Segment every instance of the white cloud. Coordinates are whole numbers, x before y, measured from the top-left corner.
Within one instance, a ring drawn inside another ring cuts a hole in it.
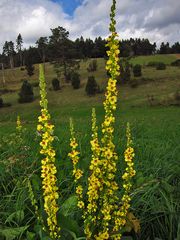
[[[61,6],[57,3],[47,0],[0,0],[0,43],[1,49],[5,40],[11,40],[15,42],[17,35],[21,32],[24,42],[24,46],[32,45],[41,36],[49,36],[51,33],[50,29],[59,26],[59,25],[65,27],[70,33],[70,37],[73,39],[81,36],[93,38],[100,35],[105,38],[108,34],[109,16],[109,11],[111,4],[111,0],[84,0],[81,5],[77,8],[72,17],[65,14]],[[169,41],[172,43],[180,40],[180,17],[179,12],[180,6],[180,2],[175,0],[117,0],[117,13],[116,17],[117,21],[117,30],[121,38],[140,37],[148,37],[153,42]]]

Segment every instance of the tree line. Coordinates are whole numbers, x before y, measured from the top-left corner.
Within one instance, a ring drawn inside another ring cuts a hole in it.
[[[5,68],[10,68],[33,64],[40,63],[51,62],[55,62],[60,64],[64,66],[64,70],[66,75],[66,69],[68,62],[72,65],[73,59],[98,58],[106,58],[106,40],[98,37],[93,40],[89,38],[85,39],[82,36],[73,41],[69,39],[69,32],[65,28],[58,26],[58,27],[51,29],[51,35],[48,37],[41,37],[36,41],[35,46],[31,46],[28,48],[23,48],[23,38],[21,34],[18,35],[15,43],[11,41],[5,41],[2,54],[0,54],[0,63],[3,63]],[[180,53],[180,43],[178,42],[174,43],[171,47],[168,42],[166,43],[162,42],[158,50],[156,43],[152,43],[147,39],[141,38],[143,39],[137,38],[135,39],[131,38],[126,40],[121,40],[119,44],[119,48],[121,52],[121,56],[125,57],[143,55],[151,55],[156,53],[163,54]]]

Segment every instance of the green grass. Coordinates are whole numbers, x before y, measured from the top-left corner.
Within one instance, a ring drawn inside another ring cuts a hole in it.
[[[141,235],[139,239],[146,240],[149,236],[151,240],[157,237],[160,239],[173,239],[177,236],[179,203],[178,205],[179,170],[180,148],[179,142],[180,136],[180,107],[174,106],[158,105],[150,108],[147,99],[147,95],[153,95],[156,100],[162,102],[173,99],[175,93],[180,87],[179,83],[180,69],[175,67],[168,66],[166,70],[160,71],[151,68],[143,67],[142,72],[146,82],[133,89],[129,85],[119,86],[118,107],[116,114],[115,137],[116,149],[119,155],[118,172],[119,183],[121,183],[120,179],[123,169],[123,153],[125,146],[125,130],[126,122],[129,121],[132,128],[132,133],[135,151],[135,166],[137,174],[134,180],[134,186],[132,196],[132,210],[141,222]],[[23,126],[27,128],[27,132],[24,138],[24,144],[28,150],[25,150],[15,144],[10,145],[0,142],[0,166],[1,182],[0,189],[3,192],[3,196],[0,200],[0,226],[9,227],[9,224],[3,224],[12,211],[23,210],[25,214],[23,221],[14,220],[18,226],[23,226],[29,223],[35,223],[35,218],[31,207],[29,210],[30,203],[26,193],[28,189],[23,185],[18,185],[24,178],[39,174],[40,160],[38,153],[38,149],[39,139],[36,134],[37,119],[40,111],[39,102],[39,88],[34,88],[36,100],[32,103],[24,104],[19,104],[17,100],[22,77],[27,78],[25,72],[15,68],[14,73],[14,77],[11,77],[12,71],[6,70],[7,80],[7,88],[16,90],[16,92],[5,94],[2,96],[5,102],[9,102],[13,105],[8,108],[4,108],[0,109],[0,139],[4,138],[11,139],[9,142],[14,141],[9,136],[15,131],[17,115],[20,115],[23,122]],[[69,149],[69,118],[73,117],[79,145],[81,150],[81,165],[87,174],[88,166],[91,154],[89,143],[91,133],[90,128],[92,107],[96,107],[98,123],[100,127],[104,114],[102,104],[104,97],[103,93],[92,97],[85,96],[85,86],[89,72],[85,71],[89,62],[82,62],[80,71],[82,80],[80,90],[73,90],[71,85],[63,83],[63,89],[56,92],[48,90],[49,109],[55,128],[56,139],[55,144],[57,155],[58,175],[59,179],[58,184],[62,192],[60,202],[60,206],[70,196],[74,194],[74,187],[71,173],[72,167],[69,159],[67,156]],[[105,86],[107,79],[104,69],[104,59],[98,59],[98,70],[94,74],[99,84]],[[48,89],[51,85],[51,80],[55,76],[52,65],[46,64],[46,77],[48,84]],[[68,216],[72,220],[76,220],[76,224],[82,225],[75,207]],[[36,65],[35,75],[29,81],[34,82],[38,81],[38,69]],[[72,239],[65,230],[64,235],[64,239]],[[79,226],[78,236],[82,236],[82,230]],[[30,224],[29,231],[36,232]],[[170,63],[171,56],[165,56],[168,60]],[[19,239],[26,239],[23,234]],[[10,226],[15,226],[12,220]],[[68,226],[72,232],[73,230],[72,226]],[[39,190],[35,189],[37,193],[40,194]],[[8,165],[8,173],[6,168]]]
[[[132,58],[130,61],[133,65],[137,64],[144,65],[148,64],[150,62],[162,62],[169,65],[170,64],[178,58],[179,58],[179,56],[175,54],[155,54],[157,55],[144,56],[140,56]]]

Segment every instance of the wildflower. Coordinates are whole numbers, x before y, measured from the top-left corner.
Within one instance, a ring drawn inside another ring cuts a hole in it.
[[[53,134],[53,130],[54,126],[50,122],[50,115],[47,108],[46,90],[46,86],[43,69],[42,65],[40,65],[40,91],[41,99],[40,104],[41,108],[41,115],[38,119],[39,123],[37,127],[37,131],[41,131],[41,140],[40,144],[41,148],[40,152],[44,157],[41,161],[41,169],[42,185],[44,200],[44,208],[47,214],[47,224],[49,228],[50,236],[51,238],[55,239],[59,238],[59,233],[60,229],[57,223],[57,213],[58,209],[57,200],[59,198],[58,191],[56,184],[57,179],[55,175],[57,172],[55,164],[55,152],[52,145],[54,139]]]
[[[102,179],[101,173],[101,169],[100,164],[101,166],[101,162],[99,159],[100,154],[101,150],[99,145],[98,134],[97,132],[98,130],[96,123],[96,113],[94,107],[92,110],[92,140],[90,141],[92,153],[92,158],[89,169],[91,170],[91,174],[88,179],[88,188],[87,193],[88,199],[87,210],[84,214],[85,222],[85,232],[87,236],[88,240],[92,234],[90,226],[94,225],[98,225],[96,223],[96,212],[98,211],[98,207],[97,203],[99,198],[99,194],[101,189],[101,177]]]
[[[107,40],[108,42],[106,46],[109,47],[107,54],[109,56],[109,60],[106,63],[106,69],[110,74],[110,78],[109,78],[106,90],[105,99],[104,103],[103,103],[105,111],[105,118],[102,124],[102,137],[101,141],[102,145],[101,152],[101,158],[105,159],[101,169],[102,173],[102,178],[104,183],[102,189],[102,197],[101,195],[102,201],[100,207],[100,211],[103,217],[102,225],[101,227],[103,231],[109,233],[109,229],[110,223],[112,220],[111,214],[112,215],[116,206],[118,186],[114,179],[115,179],[115,175],[117,170],[116,163],[118,159],[117,155],[115,151],[115,146],[113,142],[114,124],[115,120],[114,113],[117,107],[117,87],[116,89],[117,80],[116,79],[119,74],[119,65],[118,63],[119,59],[118,54],[119,56],[119,42],[117,38],[117,32],[116,34],[114,15],[115,17],[115,5],[117,1],[113,0],[113,5],[112,3],[110,18],[111,16],[111,21],[110,26],[111,36]],[[109,208],[107,206],[113,206]]]
[[[123,227],[126,223],[126,219],[130,205],[131,198],[130,196],[130,192],[132,185],[131,180],[132,178],[135,174],[136,173],[134,169],[133,168],[133,160],[135,153],[134,155],[134,150],[132,146],[132,141],[131,137],[130,126],[128,122],[127,124],[126,134],[127,138],[127,148],[124,153],[125,163],[126,161],[127,166],[125,170],[125,172],[122,177],[123,181],[124,181],[123,185],[124,193],[122,199],[122,204],[118,210],[119,211],[115,211],[115,220],[114,231],[117,231]]]
[[[70,157],[73,164],[73,174],[75,181],[75,183],[79,182],[79,179],[82,178],[83,174],[83,172],[82,170],[78,168],[79,156],[79,151],[77,150],[78,146],[78,144],[75,137],[74,128],[73,123],[71,118],[70,121],[70,129],[71,135],[70,142],[71,152],[67,155]],[[83,208],[84,208],[83,196],[83,189],[82,185],[78,185],[76,188],[76,193],[78,198],[78,202],[77,206],[82,209]]]
[[[21,132],[22,128],[21,120],[19,114],[17,117],[16,126],[16,130],[19,132]]]

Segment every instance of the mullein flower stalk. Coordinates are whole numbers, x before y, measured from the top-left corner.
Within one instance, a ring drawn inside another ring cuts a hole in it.
[[[110,27],[109,29],[111,33],[110,37],[107,40],[107,44],[106,46],[110,49],[106,52],[109,58],[106,64],[106,69],[110,75],[107,86],[106,91],[104,105],[105,114],[105,118],[102,124],[101,155],[101,161],[102,185],[101,187],[102,189],[100,206],[99,206],[101,214],[100,216],[101,226],[99,229],[99,233],[94,237],[97,239],[110,239],[110,226],[113,220],[112,217],[114,211],[117,206],[116,203],[118,200],[117,194],[118,186],[115,180],[115,177],[117,169],[116,165],[118,157],[115,151],[115,146],[113,142],[114,138],[114,126],[115,120],[114,113],[117,107],[117,86],[116,88],[117,81],[116,79],[119,74],[119,50],[119,42],[117,38],[118,37],[115,26],[116,23],[115,18],[116,2],[117,1],[113,0],[110,17],[111,19]]]
[[[91,239],[92,234],[93,234],[92,230],[90,226],[96,226],[97,228],[99,220],[97,219],[98,205],[97,203],[99,199],[99,193],[102,189],[101,184],[102,179],[101,168],[100,153],[101,151],[98,138],[98,128],[96,122],[96,115],[95,108],[93,108],[92,111],[92,140],[90,141],[92,154],[91,161],[89,169],[90,169],[90,175],[88,179],[88,186],[87,197],[88,195],[87,203],[87,208],[84,215],[85,221],[84,220],[85,226],[85,232],[87,239]]]
[[[84,208],[83,195],[83,188],[81,184],[76,184],[79,183],[80,177],[81,179],[83,175],[83,171],[79,168],[78,169],[79,156],[80,154],[78,150],[78,144],[76,140],[75,135],[73,123],[72,119],[70,119],[70,131],[71,135],[70,142],[71,152],[67,155],[71,158],[73,166],[73,174],[76,185],[76,192],[78,199],[78,207],[83,209]]]
[[[20,133],[22,129],[22,125],[21,120],[19,115],[17,116],[16,125],[16,130]]]
[[[34,208],[35,212],[35,214],[39,223],[43,226],[43,230],[45,231],[46,230],[44,224],[42,217],[39,213],[38,203],[35,197],[31,183],[30,179],[27,179],[27,184],[28,188],[29,196],[31,203]]]
[[[100,142],[98,139],[98,129],[96,125],[96,119],[95,108],[92,112],[92,139],[90,143],[91,145],[92,156],[90,166],[90,175],[88,179],[87,204],[84,208],[84,213],[85,233],[88,240],[94,239],[98,240],[113,239],[121,239],[122,234],[122,229],[126,223],[127,216],[130,205],[130,191],[132,186],[131,179],[135,174],[135,170],[133,168],[133,164],[134,150],[131,145],[132,143],[129,123],[127,126],[127,148],[124,155],[127,166],[123,175],[123,187],[124,193],[122,198],[121,205],[119,204],[120,200],[118,196],[119,188],[115,179],[117,170],[117,163],[118,157],[115,150],[114,137],[114,128],[115,118],[114,114],[117,107],[117,78],[120,74],[119,59],[119,42],[117,38],[115,16],[116,4],[116,0],[113,0],[110,17],[111,18],[110,29],[111,34],[107,41],[107,46],[109,49],[107,53],[109,59],[106,64],[106,69],[110,75],[106,90],[104,105],[105,117],[102,126],[102,137]],[[74,158],[77,155],[76,150],[73,155]],[[74,142],[73,137],[71,137],[72,144]],[[74,159],[79,162],[79,154],[78,156],[78,160]]]
[[[54,126],[51,122],[51,118],[48,109],[47,105],[48,103],[46,95],[47,95],[46,90],[46,82],[45,82],[43,66],[40,64],[40,92],[41,98],[40,102],[41,110],[41,115],[38,119],[39,123],[37,127],[37,130],[41,136],[41,140],[40,144],[41,148],[40,152],[44,158],[41,161],[41,171],[42,185],[44,201],[44,208],[47,214],[47,223],[49,230],[50,237],[53,239],[58,239],[59,237],[60,228],[58,227],[57,218],[57,214],[58,208],[57,201],[59,197],[58,192],[58,188],[56,185],[57,178],[56,177],[57,170],[55,164],[55,151],[53,148],[54,134],[53,136]]]
[[[136,172],[134,169],[134,164],[133,159],[135,155],[134,150],[134,149],[132,146],[133,142],[132,141],[130,127],[129,123],[127,123],[126,133],[127,141],[127,147],[124,153],[124,157],[126,165],[125,171],[122,177],[123,183],[124,195],[123,193],[122,202],[120,208],[115,213],[115,220],[114,231],[117,231],[121,229],[125,226],[128,212],[130,207],[130,202],[131,200],[130,193],[132,186],[132,178],[135,174]],[[120,234],[114,239],[121,239],[121,234]]]

